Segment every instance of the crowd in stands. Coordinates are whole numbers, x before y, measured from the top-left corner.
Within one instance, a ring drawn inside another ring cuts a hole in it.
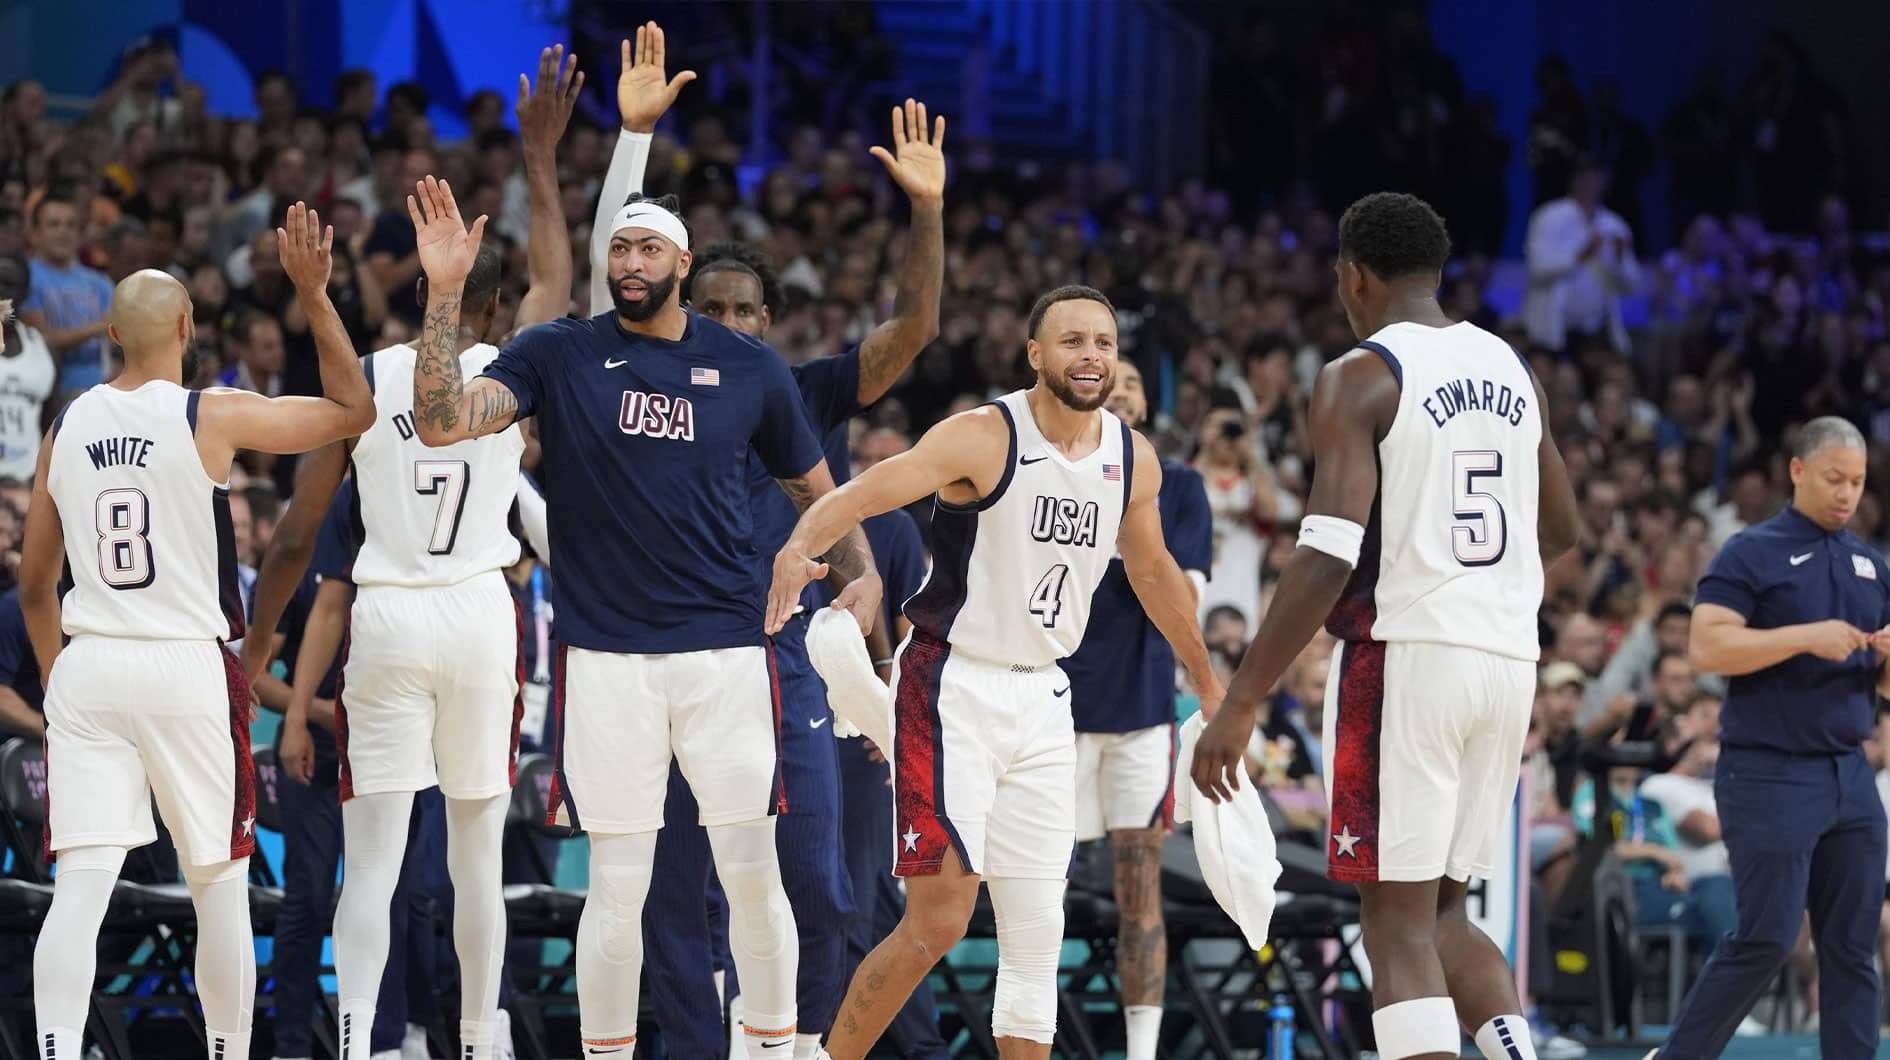
[[[1805,157],[1843,158],[1843,144],[1801,55],[1780,43],[1734,98],[1712,76],[1652,134],[1621,111],[1616,86],[1585,92],[1565,62],[1545,62],[1526,150],[1539,201],[1526,240],[1528,287],[1520,314],[1499,315],[1490,299],[1502,218],[1443,197],[1445,220],[1468,227],[1439,294],[1446,310],[1510,339],[1542,382],[1586,527],[1580,549],[1551,570],[1540,624],[1544,655],[1526,766],[1531,864],[1552,901],[1584,836],[1612,827],[1645,925],[1682,924],[1700,955],[1732,924],[1731,886],[1710,787],[1721,681],[1692,671],[1684,651],[1693,589],[1721,542],[1787,501],[1786,453],[1795,425],[1825,412],[1850,416],[1870,438],[1870,483],[1852,528],[1880,547],[1890,535],[1890,257],[1873,252]],[[1468,100],[1440,55],[1415,69],[1380,37],[1334,53],[1321,95],[1287,82],[1258,85],[1303,152],[1263,197],[1201,181],[1141,190],[1111,161],[1038,168],[978,142],[950,140],[942,333],[895,389],[855,422],[851,454],[860,468],[899,452],[937,419],[1027,383],[1025,313],[1036,295],[1062,283],[1090,283],[1115,301],[1124,354],[1141,364],[1157,411],[1146,428],[1161,450],[1202,470],[1214,515],[1216,554],[1203,606],[1207,641],[1231,673],[1291,550],[1314,466],[1306,402],[1320,367],[1356,344],[1333,292],[1336,198],[1309,191],[1320,173],[1372,171],[1335,158],[1344,143],[1370,156],[1405,116],[1384,102],[1426,85],[1450,119],[1425,140],[1466,169],[1442,187],[1497,188],[1509,153],[1485,101]],[[449,178],[467,217],[485,213],[509,263],[499,335],[526,284],[527,190],[508,97],[487,90],[470,98],[464,141],[436,138],[425,87],[344,72],[327,111],[304,107],[306,88],[275,72],[256,78],[254,118],[213,115],[168,45],[135,49],[89,115],[71,125],[50,122],[41,86],[17,80],[0,93],[0,297],[14,303],[0,366],[0,578],[11,580],[39,437],[66,398],[115,370],[102,319],[114,281],[141,267],[171,271],[192,293],[202,365],[196,381],[282,394],[318,387],[310,332],[277,261],[274,225],[292,201],[305,200],[336,228],[332,296],[362,353],[415,336],[419,266],[403,194],[424,173]],[[835,105],[820,120],[790,125],[762,179],[745,189],[739,115],[698,108],[658,133],[645,190],[680,195],[696,243],[745,239],[771,256],[781,287],[768,341],[793,361],[840,352],[889,314],[905,237],[902,198],[865,151],[871,142]],[[1320,737],[1327,644],[1314,643],[1272,698],[1249,764],[1298,830],[1323,845]],[[579,118],[559,146],[559,179],[573,246],[583,249],[615,133]],[[292,460],[245,454],[234,506],[242,563],[256,564],[292,483]],[[1684,234],[1662,247],[1639,229],[1638,195],[1657,157],[1669,161]],[[1583,748],[1622,737],[1659,743],[1662,771],[1587,769]],[[34,733],[33,700],[0,689],[0,727]],[[1278,46],[1261,25],[1238,47],[1262,54]],[[588,263],[578,254],[573,291],[588,290]],[[30,651],[3,676],[18,692]]]

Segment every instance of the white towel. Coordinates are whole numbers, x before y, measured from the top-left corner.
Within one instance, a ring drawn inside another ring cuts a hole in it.
[[[835,717],[835,737],[864,735],[887,754],[891,754],[892,690],[875,674],[858,623],[850,613],[828,607],[813,614],[805,640],[810,661],[827,685],[829,703]]]
[[[1253,782],[1245,779],[1230,802],[1215,804],[1197,790],[1190,775],[1194,749],[1205,722],[1198,713],[1181,726],[1173,795],[1174,817],[1177,824],[1192,820],[1195,850],[1204,880],[1218,903],[1241,930],[1250,949],[1258,950],[1266,944],[1275,903],[1275,886],[1281,874],[1275,838]]]

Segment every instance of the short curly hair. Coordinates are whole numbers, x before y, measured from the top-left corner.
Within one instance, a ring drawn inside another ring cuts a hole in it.
[[[1381,191],[1359,198],[1344,212],[1339,223],[1339,255],[1389,280],[1425,273],[1441,273],[1450,254],[1450,241],[1444,221],[1428,203],[1413,195]]]
[[[761,288],[762,304],[773,314],[779,315],[786,307],[786,294],[767,256],[749,245],[735,241],[725,241],[708,246],[695,255],[689,275],[683,280],[682,297],[685,302],[693,300],[693,285],[701,277],[717,271],[738,271],[754,276]]]

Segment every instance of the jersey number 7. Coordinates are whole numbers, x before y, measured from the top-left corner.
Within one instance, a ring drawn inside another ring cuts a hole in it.
[[[439,501],[427,551],[433,555],[449,555],[454,547],[465,501],[465,493],[469,478],[469,464],[463,460],[416,460],[414,465],[415,491],[422,495],[439,495]]]

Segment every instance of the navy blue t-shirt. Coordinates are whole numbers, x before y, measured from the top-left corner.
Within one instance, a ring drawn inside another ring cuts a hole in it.
[[[896,641],[896,619],[901,615],[904,602],[917,592],[924,582],[927,563],[917,524],[905,509],[894,509],[888,512],[868,518],[863,525],[884,588],[883,603],[887,634]]]
[[[1072,682],[1071,706],[1077,732],[1129,732],[1175,721],[1175,660],[1172,647],[1148,618],[1130,584],[1119,555],[1111,561],[1092,598],[1090,615],[1083,642],[1074,654],[1060,663]],[[1208,572],[1212,564],[1212,519],[1202,478],[1193,468],[1164,457],[1158,504],[1166,545],[1181,569]]]
[[[285,637],[279,655],[292,681],[309,617],[314,607],[320,581],[329,577],[348,581],[360,540],[356,526],[354,482],[350,479],[343,482],[332,501],[319,530],[308,570],[285,609],[277,630]],[[314,760],[313,781],[329,787],[338,783],[339,761],[335,734],[322,726],[309,724]],[[335,699],[344,658],[339,650],[316,690],[316,698]]]
[[[1890,625],[1890,572],[1880,554],[1847,530],[1827,532],[1792,506],[1780,514],[1735,535],[1724,545],[1698,587],[1696,603],[1723,606],[1744,616],[1750,629],[1768,629],[1841,618],[1869,633]],[[1731,677],[1721,717],[1721,741],[1728,746],[1752,746],[1802,754],[1856,751],[1874,733],[1875,691],[1882,659],[1867,648],[1836,664],[1805,652],[1753,673]]]
[[[790,371],[812,431],[823,440],[822,449],[837,485],[847,480],[848,462],[844,457],[835,462],[833,438],[840,438],[840,452],[845,453],[846,422],[858,411],[859,352],[857,347],[840,354],[791,366]],[[748,478],[752,501],[758,591],[765,597],[771,580],[773,561],[790,536],[800,513],[753,450],[748,457]],[[821,606],[822,594],[815,591],[825,583],[809,584],[802,600],[812,608]]]
[[[559,575],[552,593],[560,643],[591,650],[631,653],[695,651],[762,644],[765,595],[755,590],[760,548],[748,473],[751,446],[771,478],[801,477],[821,461],[820,443],[808,425],[801,393],[785,361],[768,346],[690,311],[683,338],[674,342],[624,331],[613,312],[582,320],[558,320],[527,330],[506,347],[484,372],[517,395],[520,418],[536,415],[544,456],[544,490],[549,510],[551,544]]]
[[[16,586],[0,596],[0,684],[11,688],[34,710],[43,714],[44,693],[35,655],[29,637]]]

